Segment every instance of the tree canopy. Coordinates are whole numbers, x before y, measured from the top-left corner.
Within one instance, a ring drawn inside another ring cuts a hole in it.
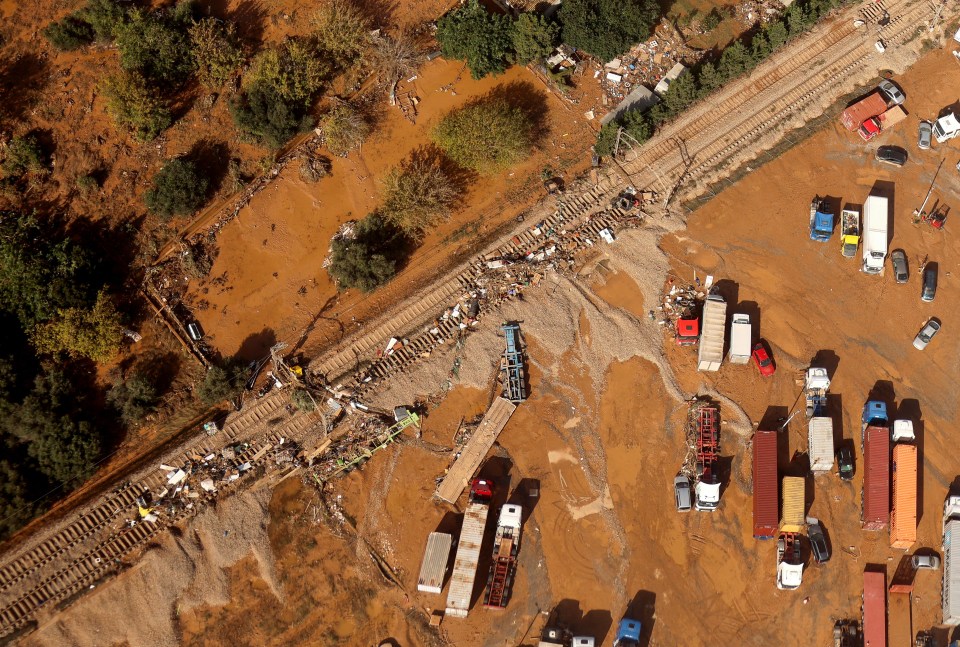
[[[502,99],[488,99],[476,102],[445,116],[433,131],[433,140],[451,159],[461,166],[485,174],[500,171],[528,157],[532,147],[532,123],[527,113]]]
[[[406,242],[399,231],[378,214],[372,212],[355,225],[352,237],[335,238],[332,242],[332,254],[330,272],[342,289],[356,288],[364,292],[370,292],[390,280],[395,273],[398,260],[402,257]]]
[[[476,0],[469,1],[448,13],[438,21],[436,35],[444,58],[465,60],[474,79],[479,79],[491,74],[500,74],[506,70],[513,47],[512,24],[510,18],[504,15],[488,13]]]
[[[115,355],[119,348],[123,329],[120,322],[120,317],[111,299],[102,291],[91,308],[75,308],[59,309],[56,317],[36,328],[33,338],[34,344],[41,353],[58,353],[65,352],[76,357],[85,357],[100,363],[108,361]]]
[[[230,102],[230,113],[238,129],[261,143],[273,149],[279,148],[298,132],[309,128],[310,121],[306,114],[306,106],[301,102],[289,102],[284,100],[271,85],[261,82],[252,84],[240,97]]]
[[[153,186],[145,195],[145,201],[149,210],[165,219],[179,215],[188,215],[198,209],[204,202],[209,181],[199,174],[193,162],[180,158],[176,158],[167,162],[154,177]]]
[[[456,198],[456,188],[436,157],[415,153],[387,174],[383,181],[384,193],[382,212],[387,219],[401,229],[410,238],[419,239],[432,226],[449,215],[450,208]]]
[[[634,44],[646,40],[660,14],[659,5],[653,0],[564,0],[560,7],[559,14],[564,42],[596,56],[604,61],[608,61],[625,52]]]
[[[128,21],[120,24],[115,28],[116,40],[121,66],[128,71],[135,71],[156,82],[177,84],[185,80],[194,70],[194,61],[191,56],[190,41],[187,31],[189,22],[183,17],[181,12],[165,10],[154,12],[133,9],[128,14]]]
[[[141,75],[135,72],[122,72],[106,78],[100,86],[107,102],[107,110],[119,126],[129,129],[139,141],[151,141],[172,124],[173,119],[167,103],[146,81]]]
[[[550,22],[540,14],[528,12],[520,15],[513,25],[512,36],[512,45],[516,62],[523,65],[549,56],[555,46],[559,36],[559,28],[556,23]]]
[[[233,24],[211,18],[205,18],[192,25],[189,29],[191,52],[197,72],[197,77],[201,84],[208,89],[215,89],[220,87],[238,71],[245,61],[245,57]]]

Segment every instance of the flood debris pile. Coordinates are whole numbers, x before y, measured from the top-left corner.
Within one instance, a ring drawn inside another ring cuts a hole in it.
[[[696,318],[708,293],[697,284],[690,284],[683,286],[679,284],[679,279],[670,276],[661,297],[661,305],[657,307],[657,313],[651,310],[649,314],[651,318],[656,320],[672,337],[676,338],[677,332],[677,321],[682,318]]]

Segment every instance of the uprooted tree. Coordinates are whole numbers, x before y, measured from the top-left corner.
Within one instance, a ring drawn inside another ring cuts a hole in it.
[[[340,101],[321,119],[320,124],[328,150],[337,155],[345,155],[350,151],[358,148],[369,134],[371,129],[364,117],[351,104]]]
[[[533,141],[533,125],[529,116],[526,112],[502,99],[483,99],[445,116],[434,130],[432,135],[435,142],[451,159],[461,166],[484,174],[495,173],[521,161],[529,155]]]
[[[450,208],[456,198],[456,188],[437,157],[416,152],[388,173],[383,181],[384,195],[382,210],[384,216],[403,231],[406,235],[414,239],[420,239],[425,232],[439,221],[449,216]]]

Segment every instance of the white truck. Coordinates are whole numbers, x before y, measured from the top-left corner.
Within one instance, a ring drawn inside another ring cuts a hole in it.
[[[942,598],[943,624],[953,626],[960,625],[960,495],[951,495],[946,498],[944,509],[943,544],[942,548],[943,560]]]
[[[752,330],[751,321],[749,315],[741,313],[732,314],[730,350],[729,348],[728,359],[732,364],[745,364],[749,362],[751,354]]]
[[[726,314],[727,304],[719,294],[709,294],[705,301],[702,314],[702,328],[698,352],[698,371],[718,371],[722,363],[726,328]]]
[[[876,275],[882,272],[887,254],[888,246],[888,201],[886,197],[872,195],[867,197],[864,206],[863,264],[861,269],[864,273]]]
[[[834,448],[833,419],[828,417],[819,416],[810,418],[808,426],[808,447],[811,472],[818,473],[832,471],[834,464]]]
[[[465,511],[463,523],[458,543],[454,567],[450,581],[445,615],[449,617],[467,617],[472,599],[475,578],[484,537],[490,502],[493,496],[491,484],[487,481],[475,479],[472,484],[469,502]]]
[[[949,112],[934,123],[933,128],[933,134],[938,143],[942,143],[957,136],[960,132],[960,122],[954,113]]]

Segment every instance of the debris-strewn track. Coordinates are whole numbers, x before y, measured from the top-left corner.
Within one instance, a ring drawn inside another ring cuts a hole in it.
[[[797,114],[809,108],[810,104],[833,100],[838,92],[880,56],[875,47],[878,38],[889,47],[907,42],[935,11],[928,2],[904,0],[889,2],[881,0],[842,12],[840,19],[815,29],[757,67],[748,78],[730,85],[709,97],[660,131],[638,150],[628,151],[624,168],[638,187],[654,187],[669,194],[680,182],[691,184],[718,169],[771,136],[777,139],[780,125],[791,124]],[[878,30],[877,23],[886,11],[890,21]],[[854,27],[853,22],[858,16],[867,23],[863,28]],[[825,88],[837,88],[830,93]]]
[[[27,624],[40,608],[61,601],[122,567],[123,561],[165,529],[192,516],[213,500],[214,495],[206,492],[173,514],[162,514],[156,522],[140,521],[132,526],[128,522],[137,517],[137,497],[146,490],[157,493],[166,486],[166,475],[155,468],[135,483],[126,482],[69,522],[23,551],[13,553],[0,569],[0,636],[7,635]],[[228,463],[234,467],[245,466],[239,479],[217,489],[234,488],[250,480],[271,449],[277,447],[281,441],[297,440],[322,423],[320,414],[290,414],[283,409],[287,401],[286,393],[274,392],[231,420],[222,431],[179,454],[166,457],[165,461],[177,466],[218,452],[224,447],[239,447]]]

